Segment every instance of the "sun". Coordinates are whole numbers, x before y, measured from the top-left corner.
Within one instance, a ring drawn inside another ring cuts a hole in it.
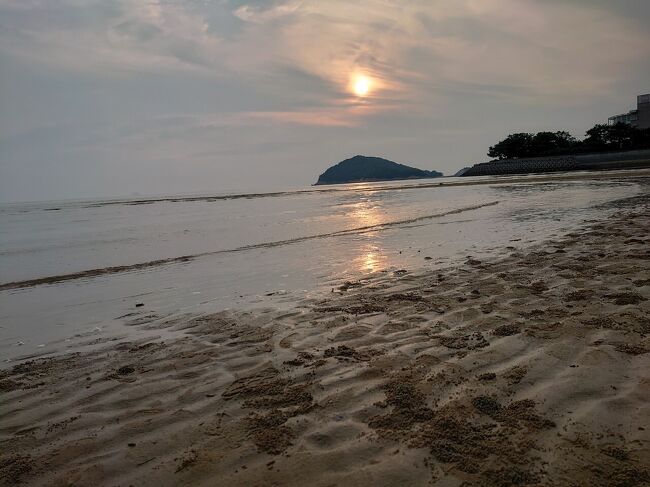
[[[356,95],[360,97],[364,97],[368,95],[371,87],[371,81],[368,77],[364,76],[358,76],[355,80],[353,84],[353,90]]]

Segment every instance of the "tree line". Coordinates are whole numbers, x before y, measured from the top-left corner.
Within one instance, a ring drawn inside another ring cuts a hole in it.
[[[489,148],[488,156],[497,159],[524,158],[604,152],[650,149],[650,129],[638,129],[624,123],[619,123],[611,125],[598,124],[586,132],[584,140],[578,140],[566,131],[529,133],[516,133],[511,135]]]

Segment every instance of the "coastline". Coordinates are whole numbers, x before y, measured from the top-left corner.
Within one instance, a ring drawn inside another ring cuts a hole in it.
[[[170,321],[163,326],[187,332],[184,338],[161,342],[126,342],[87,352],[25,362],[2,372],[0,481],[4,485],[132,485],[461,485],[640,485],[650,481],[650,439],[646,428],[650,421],[650,342],[649,195],[621,201],[618,215],[523,251],[508,246],[509,256],[480,261],[470,258],[458,266],[434,272],[404,273],[344,285],[327,300],[304,301],[289,311],[225,312]]]
[[[319,185],[318,190],[313,183],[310,189],[304,189],[270,192],[262,192],[210,195],[186,195],[134,198],[105,199],[100,201],[90,200],[69,200],[34,202],[6,202],[1,204],[10,205],[45,203],[73,204],[83,207],[97,207],[123,205],[133,206],[153,204],[163,202],[195,202],[199,201],[210,202],[243,199],[272,198],[306,194],[333,193],[347,191],[352,191],[362,193],[401,190],[410,190],[445,187],[495,185],[502,184],[594,180],[625,178],[644,178],[650,176],[650,169],[629,169],[598,171],[575,171],[555,173],[544,173],[521,175],[480,176],[473,180],[461,179],[457,176],[443,176],[429,179],[435,179],[441,182],[406,185],[388,185],[379,187],[339,188],[345,184],[364,184],[362,183],[340,183],[324,185]],[[373,181],[384,183],[414,182],[419,179],[409,179],[405,180],[395,180]],[[60,207],[45,208],[46,211],[59,211]],[[450,179],[460,179],[452,182],[445,182]],[[372,181],[363,181],[367,183]]]

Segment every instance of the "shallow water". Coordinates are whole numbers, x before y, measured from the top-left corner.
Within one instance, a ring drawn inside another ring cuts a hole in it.
[[[62,351],[80,342],[119,336],[134,336],[139,332],[123,325],[136,314],[160,319],[172,315],[291,302],[304,296],[321,293],[341,281],[361,278],[384,270],[433,268],[447,265],[466,255],[478,256],[506,251],[508,245],[521,246],[563,233],[610,210],[595,207],[604,203],[638,194],[644,189],[632,179],[543,182],[512,182],[502,177],[490,185],[437,186],[429,181],[401,183],[373,183],[311,189],[264,196],[211,195],[132,200],[58,202],[0,205],[0,284],[67,275],[93,271],[97,276],[0,291],[0,358],[5,359],[42,352]],[[114,272],[113,266],[131,266],[126,271]],[[446,178],[444,183],[455,183],[454,178]]]

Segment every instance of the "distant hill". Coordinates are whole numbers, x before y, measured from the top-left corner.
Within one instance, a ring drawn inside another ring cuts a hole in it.
[[[411,179],[434,178],[443,176],[441,172],[423,170],[411,167],[381,158],[358,155],[347,159],[331,167],[318,177],[317,185],[336,184],[357,182],[380,181]]]

